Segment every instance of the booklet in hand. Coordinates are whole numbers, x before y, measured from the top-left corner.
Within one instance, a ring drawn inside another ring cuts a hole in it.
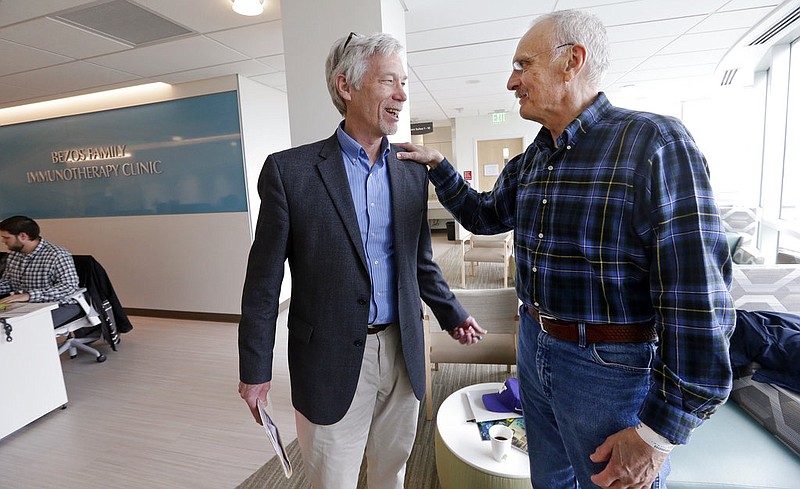
[[[286,478],[290,478],[292,474],[292,468],[290,460],[289,460],[283,444],[277,427],[266,411],[265,407],[261,399],[257,399],[257,404],[260,417],[267,436],[272,446],[281,462]]]

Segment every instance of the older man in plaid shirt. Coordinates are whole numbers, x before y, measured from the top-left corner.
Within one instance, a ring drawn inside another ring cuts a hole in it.
[[[54,326],[61,326],[81,314],[81,309],[75,300],[69,297],[78,289],[79,280],[71,254],[63,247],[50,243],[40,236],[39,226],[33,219],[23,216],[12,216],[0,222],[0,239],[10,251],[0,283],[0,303],[25,302],[59,302],[59,307],[52,312]]]

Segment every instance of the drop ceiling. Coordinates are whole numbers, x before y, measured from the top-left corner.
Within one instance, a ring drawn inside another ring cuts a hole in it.
[[[536,16],[559,9],[580,8],[595,12],[607,26],[612,52],[612,64],[602,86],[609,94],[635,91],[677,100],[703,96],[719,87],[714,71],[725,54],[744,34],[780,4],[775,0],[494,0],[402,0],[407,9],[406,20],[411,120],[427,121],[479,115],[514,109],[514,98],[505,88],[516,43]],[[256,17],[243,17],[232,12],[229,0],[0,0],[0,108],[9,106],[155,81],[179,83],[237,73],[278,90],[286,92],[285,69],[279,4],[277,0],[265,0],[265,13]],[[115,12],[127,11],[121,24]],[[130,22],[142,23],[132,31]],[[89,18],[84,26],[74,21]]]

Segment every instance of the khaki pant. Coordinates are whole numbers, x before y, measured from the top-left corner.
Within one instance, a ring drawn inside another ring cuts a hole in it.
[[[380,333],[368,335],[358,385],[352,404],[342,420],[332,425],[317,425],[310,422],[300,413],[296,412],[297,437],[305,466],[305,474],[315,489],[355,489],[364,452],[367,459],[367,484],[369,489],[402,489],[405,475],[405,465],[413,447],[420,403],[414,395],[408,378],[400,343],[399,326],[393,325]]]

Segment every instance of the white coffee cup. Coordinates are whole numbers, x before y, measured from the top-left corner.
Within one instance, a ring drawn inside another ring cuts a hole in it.
[[[510,449],[513,432],[508,426],[498,424],[490,427],[488,432],[491,440],[492,457],[497,461],[502,461],[506,459],[509,449]]]

